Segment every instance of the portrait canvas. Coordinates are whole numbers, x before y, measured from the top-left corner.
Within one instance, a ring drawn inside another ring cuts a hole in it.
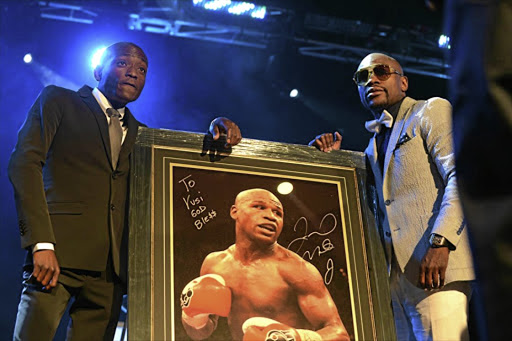
[[[316,267],[335,303],[340,317],[352,340],[374,339],[387,332],[379,326],[383,321],[378,311],[386,308],[374,306],[379,302],[381,294],[372,291],[369,257],[370,253],[366,250],[368,239],[364,228],[366,208],[362,204],[361,160],[359,154],[349,155],[353,160],[344,165],[309,162],[277,157],[268,150],[261,152],[260,141],[247,141],[248,145],[241,144],[240,151],[232,150],[228,152],[205,148],[205,140],[198,134],[143,129],[139,145],[135,152],[130,219],[135,225],[131,224],[130,239],[130,268],[128,338],[145,337],[154,340],[189,340],[181,322],[181,307],[190,298],[183,290],[188,283],[200,275],[201,265],[208,254],[226,249],[235,243],[235,223],[229,214],[238,192],[259,187],[272,192],[282,204],[284,212],[284,224],[277,243],[298,255]],[[221,317],[216,331],[210,336],[210,340],[231,340],[226,318]],[[197,148],[190,148],[190,141],[196,141]],[[291,147],[316,152],[303,146]],[[266,141],[265,150],[273,143]],[[185,147],[183,138],[190,139]],[[280,188],[288,188],[288,193]]]

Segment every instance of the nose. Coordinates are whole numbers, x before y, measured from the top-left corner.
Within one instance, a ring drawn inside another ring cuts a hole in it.
[[[277,214],[271,209],[267,209],[266,211],[265,209],[264,218],[265,218],[271,221],[276,222],[278,218]]]
[[[376,83],[380,82],[379,81],[379,80],[375,75],[373,71],[374,70],[369,70],[369,74],[367,82],[366,81],[365,86]]]
[[[127,67],[125,75],[132,78],[137,78],[137,74],[134,65],[129,65],[131,66]]]

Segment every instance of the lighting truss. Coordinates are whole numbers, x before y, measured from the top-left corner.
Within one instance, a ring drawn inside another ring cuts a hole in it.
[[[190,39],[262,49],[281,44],[292,44],[301,55],[338,61],[357,65],[364,56],[375,51],[391,54],[400,61],[405,72],[446,79],[449,66],[445,61],[445,50],[438,46],[438,36],[421,30],[405,29],[366,23],[358,21],[308,13],[298,30],[283,30],[283,23],[292,21],[295,14],[292,10],[267,6],[265,19],[259,20],[248,18],[243,21],[227,21],[225,16],[216,20],[214,15],[199,15],[193,2],[205,4],[214,0],[189,0],[187,1],[167,1],[168,7],[141,7],[131,13],[126,20],[129,29]],[[73,15],[78,12],[96,17],[94,12],[85,9],[81,6],[74,6],[40,1],[42,17],[49,18],[47,7],[68,9],[68,15],[52,16],[52,19],[80,21]],[[228,0],[215,0],[218,4],[232,2]]]
[[[194,6],[203,8],[207,10],[214,11],[225,12],[234,15],[244,16],[248,16],[257,19],[264,19],[266,15],[266,6],[260,6],[253,3],[240,1],[222,0],[192,0]]]
[[[40,15],[42,18],[58,20],[74,22],[86,24],[93,24],[95,18],[99,15],[95,12],[85,9],[81,6],[56,2],[46,1],[39,1],[38,3],[41,10],[41,14]]]

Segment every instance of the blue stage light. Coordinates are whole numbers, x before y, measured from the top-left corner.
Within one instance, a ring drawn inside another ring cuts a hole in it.
[[[440,48],[449,49],[451,48],[450,41],[450,37],[446,36],[447,35],[442,35],[439,37],[438,44]]]
[[[264,19],[266,15],[266,7],[264,6],[261,7],[252,11],[251,13],[251,17],[258,19]]]
[[[235,4],[232,6],[228,7],[228,12],[235,15],[240,15],[252,10],[255,8],[255,5],[251,3],[241,2],[243,3]]]
[[[94,70],[99,63],[104,52],[106,48],[107,47],[99,47],[93,54],[91,60],[91,66],[93,70]]]
[[[33,59],[31,54],[29,53],[28,53],[23,57],[23,61],[28,64],[32,62]]]
[[[252,3],[240,1],[222,0],[192,0],[194,6],[203,8],[209,10],[213,11],[224,12],[235,15],[242,16],[249,16],[256,19],[264,19],[266,15],[266,6],[260,6]]]

